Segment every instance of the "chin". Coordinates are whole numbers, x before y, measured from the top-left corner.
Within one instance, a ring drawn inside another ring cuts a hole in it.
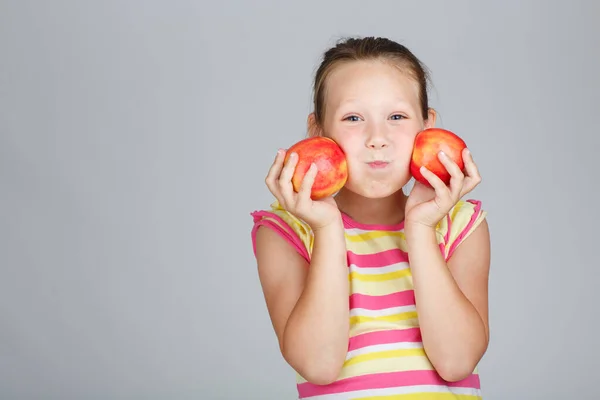
[[[370,182],[360,183],[348,182],[345,186],[346,189],[365,198],[374,199],[380,199],[389,197],[402,190],[405,185],[397,181],[395,182]]]

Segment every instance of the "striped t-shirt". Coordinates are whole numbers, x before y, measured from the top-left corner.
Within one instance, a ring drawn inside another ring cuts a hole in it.
[[[327,385],[312,384],[296,373],[299,399],[370,399],[389,400],[393,399],[414,400],[481,400],[480,382],[477,368],[464,380],[457,382],[446,382],[438,375],[424,352],[416,310],[412,278],[403,227],[403,223],[392,225],[367,225],[353,221],[347,214],[342,214],[345,232],[350,290],[349,295],[350,327],[347,357],[337,381]],[[440,250],[447,261],[456,248],[478,225],[486,215],[478,200],[461,200],[452,208],[447,216],[441,220],[436,229]],[[275,201],[269,210],[256,211],[252,213],[254,221],[252,236],[254,250],[256,229],[261,225],[272,228],[281,235],[309,262],[313,244],[312,232],[308,225],[283,209]]]

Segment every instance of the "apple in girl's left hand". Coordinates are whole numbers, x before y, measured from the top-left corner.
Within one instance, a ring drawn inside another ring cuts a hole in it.
[[[448,186],[451,176],[444,165],[440,161],[438,157],[439,152],[442,151],[463,170],[464,168],[464,162],[462,156],[463,151],[467,146],[463,139],[462,139],[451,131],[439,128],[428,128],[418,133],[415,138],[410,165],[410,173],[415,179],[427,186],[431,187],[430,183],[421,175],[420,168],[424,166],[436,175]]]

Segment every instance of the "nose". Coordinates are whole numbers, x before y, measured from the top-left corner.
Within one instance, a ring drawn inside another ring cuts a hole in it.
[[[366,147],[373,149],[380,149],[388,147],[389,143],[386,135],[383,128],[379,127],[374,124],[371,128],[365,142]]]

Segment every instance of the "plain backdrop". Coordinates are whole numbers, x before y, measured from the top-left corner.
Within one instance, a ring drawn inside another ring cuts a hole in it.
[[[410,47],[432,71],[431,105],[439,110],[438,126],[453,130],[467,140],[484,180],[470,196],[480,199],[488,212],[493,244],[490,283],[491,344],[479,368],[485,400],[597,399],[600,349],[598,342],[598,262],[595,244],[599,227],[598,131],[596,114],[600,101],[599,3],[594,1],[305,1],[301,2],[153,0],[65,1],[0,0],[0,399],[62,399],[296,399],[295,376],[280,355],[261,292],[250,240],[251,211],[268,207],[273,200],[263,181],[277,150],[304,137],[311,104],[311,83],[322,52],[345,36],[387,36]]]

